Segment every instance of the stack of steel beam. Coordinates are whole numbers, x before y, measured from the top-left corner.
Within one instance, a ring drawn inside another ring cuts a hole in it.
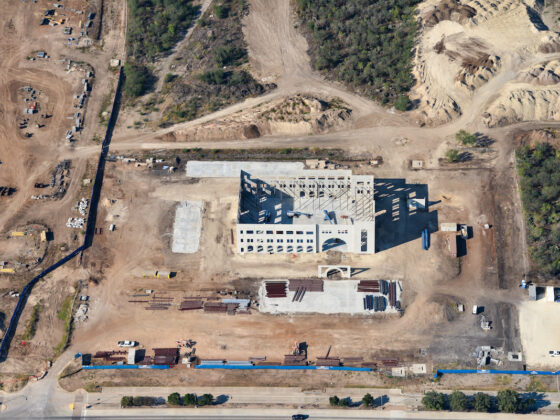
[[[280,298],[285,297],[287,296],[286,291],[286,283],[287,282],[284,281],[280,282],[267,282],[265,283],[266,293],[267,297],[272,298]]]
[[[226,304],[219,302],[206,302],[204,305],[204,311],[207,312],[218,312],[223,313],[227,312],[227,304]]]
[[[323,292],[323,279],[289,279],[289,291],[295,291],[300,288],[305,288],[309,292]]]
[[[377,280],[361,280],[358,284],[358,292],[374,293],[378,293],[380,292],[380,288],[379,281]]]
[[[392,307],[395,307],[396,305],[396,283],[394,282],[392,282],[389,284],[388,291],[389,302]]]

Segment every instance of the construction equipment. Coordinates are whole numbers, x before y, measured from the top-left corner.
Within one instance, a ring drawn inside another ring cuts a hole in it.
[[[300,355],[301,353],[300,349],[299,342],[295,341],[297,342],[294,342],[294,345],[292,350],[292,354],[295,355]]]
[[[485,332],[489,332],[491,328],[491,321],[487,320],[486,316],[482,315],[481,316],[481,327]]]

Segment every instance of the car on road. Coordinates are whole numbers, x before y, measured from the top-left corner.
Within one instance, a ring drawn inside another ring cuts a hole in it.
[[[308,418],[308,416],[307,415],[299,414],[294,414],[296,415],[292,415],[292,420],[304,420]]]
[[[118,347],[134,347],[138,345],[138,342],[129,340],[124,340],[122,341],[118,341]]]
[[[560,350],[550,350],[549,353],[550,356],[553,357],[559,357],[560,355]]]

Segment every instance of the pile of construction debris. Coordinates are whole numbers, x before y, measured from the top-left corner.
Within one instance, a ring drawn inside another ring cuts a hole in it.
[[[82,198],[77,204],[77,209],[82,216],[84,216],[86,215],[86,211],[89,204],[89,200],[86,198]]]
[[[503,349],[497,349],[491,346],[477,346],[475,351],[473,355],[477,360],[477,364],[479,368],[488,365],[492,363],[497,366],[501,366],[502,362],[499,357],[503,355]]]
[[[85,219],[83,218],[76,218],[70,217],[67,222],[66,225],[67,227],[72,228],[76,228],[80,229],[83,228],[85,221]]]

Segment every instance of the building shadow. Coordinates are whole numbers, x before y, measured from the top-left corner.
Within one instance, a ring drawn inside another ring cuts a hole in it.
[[[377,178],[374,183],[376,216],[375,220],[376,236],[376,252],[380,252],[420,238],[424,229],[428,228],[430,233],[436,232],[438,228],[438,218],[437,211],[430,211],[430,206],[434,204],[429,202],[428,188],[427,184],[407,184],[405,179],[383,179]],[[409,210],[408,199],[425,200],[425,207],[418,206]]]

